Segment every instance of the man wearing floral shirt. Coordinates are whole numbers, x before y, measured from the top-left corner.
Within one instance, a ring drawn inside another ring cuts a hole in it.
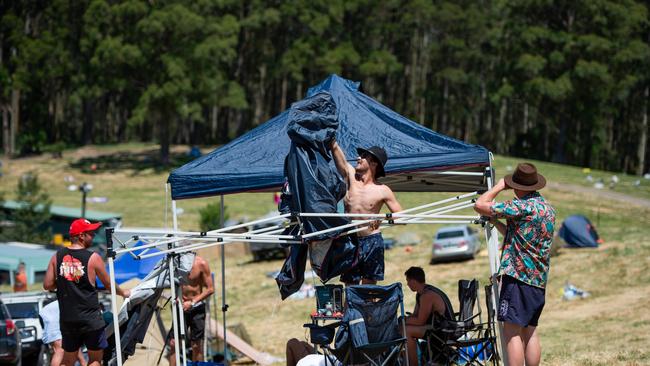
[[[538,174],[535,165],[528,163],[520,163],[513,174],[503,178],[490,190],[481,195],[475,204],[475,210],[481,214],[490,217],[492,222],[504,237],[499,275],[501,279],[501,285],[498,314],[498,320],[504,322],[504,331],[509,365],[524,365],[528,366],[539,365],[541,357],[541,347],[536,329],[545,301],[545,289],[548,275],[550,255],[555,223],[555,210],[537,191],[545,186],[546,180],[542,175]],[[509,188],[513,188],[516,198],[504,202],[496,203],[492,201],[500,192]],[[500,223],[499,218],[506,218],[506,224]]]

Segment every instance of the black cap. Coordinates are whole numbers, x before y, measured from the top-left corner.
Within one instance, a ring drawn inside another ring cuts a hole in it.
[[[378,163],[377,170],[375,174],[375,178],[379,178],[385,176],[384,167],[387,161],[387,154],[383,148],[376,146],[374,146],[367,149],[363,148],[357,148],[358,155],[362,155],[362,153],[367,153],[371,155],[376,159]]]

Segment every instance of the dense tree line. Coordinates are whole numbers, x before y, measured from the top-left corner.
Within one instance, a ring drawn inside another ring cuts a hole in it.
[[[647,2],[630,0],[452,0],[296,0],[292,1],[232,0],[49,0],[0,0],[0,106],[4,152],[13,155],[48,150],[54,143],[72,145],[111,143],[135,140],[160,142],[162,160],[166,162],[170,143],[210,144],[224,143],[287,108],[293,102],[304,97],[308,87],[332,73],[362,82],[363,91],[391,108],[436,131],[485,146],[497,153],[638,173],[649,171],[648,124],[650,75],[650,28]]]

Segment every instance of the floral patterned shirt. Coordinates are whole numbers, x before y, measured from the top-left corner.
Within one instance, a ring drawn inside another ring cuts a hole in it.
[[[551,244],[553,239],[556,212],[553,207],[537,192],[532,192],[524,197],[493,204],[490,209],[495,217],[508,219],[503,245],[499,275],[508,275],[525,283],[536,287],[545,288],[549,269]]]

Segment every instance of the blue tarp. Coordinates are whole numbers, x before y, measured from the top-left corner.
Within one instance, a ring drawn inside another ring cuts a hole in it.
[[[153,269],[159,260],[165,256],[157,256],[140,259],[135,259],[130,253],[124,253],[114,261],[115,277],[116,284],[119,284],[135,278],[144,279]],[[155,248],[150,248],[147,254],[159,252],[159,250]],[[98,278],[96,282],[98,288],[103,289],[104,287]],[[132,251],[134,255],[139,255],[143,250]],[[139,241],[134,245],[137,247],[145,244]],[[108,264],[106,264],[106,271],[109,272]]]
[[[599,237],[595,229],[589,220],[585,216],[579,215],[573,215],[566,218],[562,224],[558,234],[565,242],[569,248],[598,247],[599,241]]]
[[[389,158],[385,169],[388,176],[395,173],[425,170],[438,170],[472,166],[484,167],[489,165],[489,151],[483,147],[466,143],[437,133],[402,116],[359,91],[360,83],[333,75],[308,90],[307,98],[323,91],[329,93],[336,104],[339,126],[336,138],[350,162],[357,158],[356,147],[381,146],[386,150]],[[284,182],[284,161],[291,144],[286,130],[289,114],[287,110],[229,143],[173,171],[167,180],[171,185],[173,199],[183,199],[249,191],[278,190]],[[396,191],[410,190],[415,191],[473,191],[476,187],[461,185],[451,187],[429,183],[420,188],[388,184]],[[418,181],[410,177],[404,177],[405,180]],[[472,181],[474,186],[481,182]]]

